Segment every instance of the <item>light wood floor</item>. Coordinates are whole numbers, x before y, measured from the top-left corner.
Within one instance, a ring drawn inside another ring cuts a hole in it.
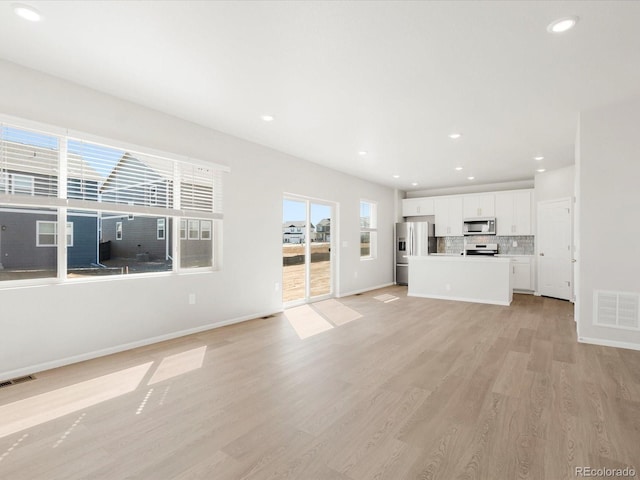
[[[404,287],[392,287],[309,308],[308,315],[324,312],[334,326],[301,341],[284,314],[248,322],[38,374],[35,381],[0,389],[0,479],[156,479],[298,479],[302,480],[419,479],[539,479],[548,480],[575,479],[575,466],[640,469],[640,352],[577,344],[571,303],[518,294],[510,307],[407,298]]]

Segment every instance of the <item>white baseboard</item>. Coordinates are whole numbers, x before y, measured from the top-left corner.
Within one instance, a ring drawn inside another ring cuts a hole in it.
[[[583,337],[578,337],[578,342],[581,343],[612,347],[621,348],[640,351],[640,344],[625,342],[609,340],[595,338]]]
[[[395,285],[395,283],[393,282],[392,282],[380,285],[366,288],[349,292],[341,293],[337,294],[336,296],[337,298],[341,298],[349,296],[367,292],[387,287]]]
[[[153,337],[140,340],[77,355],[16,369],[10,371],[0,372],[0,381],[7,380],[56,368],[128,350],[205,331],[267,316],[282,312],[282,310],[268,312],[256,313],[223,321]]]

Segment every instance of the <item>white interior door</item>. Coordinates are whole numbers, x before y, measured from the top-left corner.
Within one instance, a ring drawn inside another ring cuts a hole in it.
[[[572,219],[571,198],[563,199],[538,203],[538,234],[537,238],[538,264],[538,290],[541,295],[568,300],[573,300],[572,232]]]

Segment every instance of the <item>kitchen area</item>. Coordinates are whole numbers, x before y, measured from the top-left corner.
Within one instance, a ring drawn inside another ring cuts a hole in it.
[[[395,253],[396,265],[396,283],[408,286],[408,296],[454,300],[503,305],[510,305],[514,292],[531,294],[535,292],[534,197],[533,189],[515,190],[429,197],[409,198],[402,201],[402,215],[405,221],[396,225]]]

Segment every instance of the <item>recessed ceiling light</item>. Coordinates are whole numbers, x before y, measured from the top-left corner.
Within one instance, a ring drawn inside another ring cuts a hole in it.
[[[400,178],[400,175],[396,174],[392,175],[392,177],[396,179]]]
[[[41,20],[42,16],[38,10],[28,5],[18,3],[14,3],[12,6],[15,14],[26,20],[33,22],[37,22]]]
[[[456,172],[457,171],[460,171],[464,168],[460,166],[456,166],[458,167],[455,167]]]
[[[412,182],[411,185],[414,186],[418,186],[418,183],[416,182]]]
[[[544,156],[538,155],[540,156],[536,156],[535,155],[534,160],[539,161],[543,160],[544,158]]]
[[[579,18],[575,16],[570,17],[566,17],[558,19],[550,23],[547,28],[547,31],[551,33],[563,33],[569,30],[575,26]]]
[[[362,156],[366,156],[368,152],[366,151],[360,151],[359,150],[358,155]]]
[[[262,120],[266,122],[270,122],[274,120],[274,117],[271,115],[262,115]]]
[[[450,134],[449,133],[449,138],[454,139],[458,139],[463,135],[460,133],[455,132]]]
[[[547,170],[543,168],[539,168],[541,169],[537,169],[536,172],[541,173],[545,172]]]
[[[474,180],[475,177],[474,176],[470,176],[466,178],[469,180]]]

